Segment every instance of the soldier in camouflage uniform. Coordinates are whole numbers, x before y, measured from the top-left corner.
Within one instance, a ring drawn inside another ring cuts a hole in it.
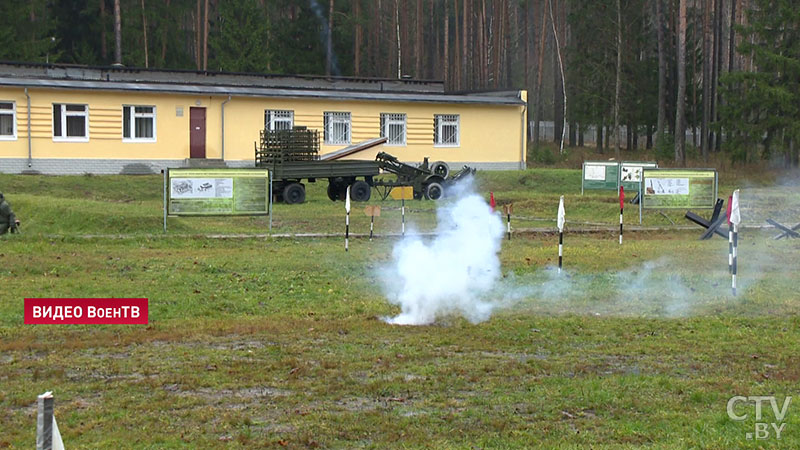
[[[16,231],[19,224],[19,222],[16,218],[9,204],[5,199],[2,193],[0,193],[0,235],[4,234],[9,231],[14,232]]]

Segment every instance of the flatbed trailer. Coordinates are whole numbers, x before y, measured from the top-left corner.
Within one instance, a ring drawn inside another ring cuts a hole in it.
[[[333,159],[321,160],[319,156],[319,133],[315,130],[309,130],[304,127],[296,127],[290,130],[261,130],[261,144],[255,148],[256,166],[271,169],[274,198],[288,204],[303,203],[305,199],[305,186],[302,181],[314,182],[324,179],[328,180],[327,195],[331,201],[344,200],[349,186],[351,200],[363,202],[370,200],[372,187],[376,188],[384,200],[395,186],[413,186],[414,198],[438,200],[443,196],[446,187],[464,175],[474,173],[474,169],[466,167],[452,178],[448,165],[443,162],[428,163],[427,159],[419,166],[403,163],[393,156],[383,152],[379,153],[375,160],[351,160]],[[396,180],[375,179],[383,172],[397,175]]]

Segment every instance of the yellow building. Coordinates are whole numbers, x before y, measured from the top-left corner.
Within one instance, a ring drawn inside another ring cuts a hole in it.
[[[162,169],[206,164],[248,168],[254,166],[254,145],[264,127],[276,129],[300,125],[320,130],[322,155],[368,139],[387,136],[387,143],[347,157],[355,159],[372,159],[381,150],[407,162],[421,162],[424,157],[448,162],[453,168],[465,163],[480,169],[524,169],[526,152],[525,125],[526,91],[445,94],[442,82],[399,80],[241,74],[28,64],[0,63],[0,172],[61,174],[154,173]]]

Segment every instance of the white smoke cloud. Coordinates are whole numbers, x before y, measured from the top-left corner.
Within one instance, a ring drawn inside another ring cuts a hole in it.
[[[379,274],[387,297],[391,303],[401,306],[401,314],[384,320],[391,324],[414,325],[429,324],[446,315],[460,315],[474,324],[488,319],[495,308],[499,305],[498,301],[487,299],[487,294],[491,292],[501,277],[500,262],[498,255],[505,229],[499,215],[495,214],[483,198],[473,191],[471,181],[467,180],[448,192],[455,200],[437,209],[438,225],[433,240],[423,240],[420,236],[409,235],[394,246],[392,265]]]

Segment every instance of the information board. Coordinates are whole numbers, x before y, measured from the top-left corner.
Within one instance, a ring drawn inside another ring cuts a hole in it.
[[[586,161],[583,163],[582,176],[582,181],[581,192],[588,189],[595,190],[617,190],[619,181],[619,163],[606,161]]]
[[[638,192],[641,181],[642,173],[645,168],[653,169],[654,168],[658,168],[658,164],[654,162],[626,161],[620,162],[620,176],[619,183],[627,192]]]
[[[267,169],[184,169],[167,169],[166,190],[168,215],[269,215],[269,173]]]
[[[717,186],[718,178],[716,169],[652,169],[644,168],[640,188],[643,193],[642,209],[709,209],[714,208],[717,196]]]

